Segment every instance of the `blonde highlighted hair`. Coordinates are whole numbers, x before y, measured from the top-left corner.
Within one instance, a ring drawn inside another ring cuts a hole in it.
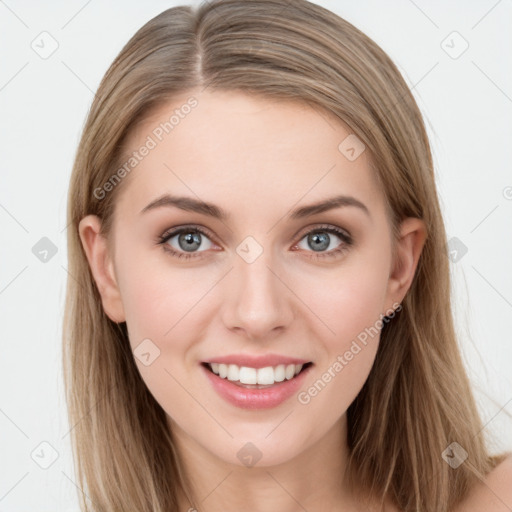
[[[167,512],[177,510],[179,493],[190,486],[182,470],[164,411],[146,388],[132,357],[125,323],[115,324],[106,315],[80,240],[77,223],[89,213],[101,217],[103,235],[109,236],[116,199],[129,179],[125,178],[100,200],[94,192],[105,184],[120,165],[127,135],[157,107],[192,89],[237,90],[271,99],[304,101],[319,110],[336,115],[364,143],[371,156],[372,170],[384,192],[395,237],[403,217],[423,218],[428,234],[412,284],[402,303],[402,310],[383,327],[378,353],[365,385],[348,410],[349,476],[375,498],[388,497],[404,511],[446,512],[465,497],[475,481],[488,473],[500,459],[490,455],[485,447],[481,423],[457,345],[451,309],[449,263],[445,249],[446,235],[437,195],[431,152],[422,117],[413,96],[395,65],[379,46],[351,24],[326,9],[303,0],[222,0],[203,3],[197,8],[182,6],[168,9],[146,23],[123,48],[103,78],[89,112],[79,144],[69,186],[68,207],[68,278],[63,335],[63,365],[74,458],[83,511],[112,511]],[[441,453],[454,441],[467,451],[468,459],[455,471],[442,458]]]

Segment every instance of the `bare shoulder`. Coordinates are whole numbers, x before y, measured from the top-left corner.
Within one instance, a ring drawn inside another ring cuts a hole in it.
[[[493,469],[482,482],[478,483],[464,502],[452,512],[478,512],[482,511],[491,512],[512,512],[512,454],[509,454],[506,458]]]

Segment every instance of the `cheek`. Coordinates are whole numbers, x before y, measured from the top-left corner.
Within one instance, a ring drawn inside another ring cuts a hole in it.
[[[385,301],[388,273],[388,261],[377,256],[376,252],[368,251],[342,263],[336,272],[301,274],[308,275],[307,279],[302,278],[301,294],[306,297],[308,305],[321,322],[316,321],[315,334],[324,353],[316,372],[302,389],[304,393],[302,403],[315,402],[312,407],[319,412],[332,409],[333,418],[347,409],[362,387],[373,365],[380,338],[381,318],[382,308]]]
[[[316,370],[305,383],[297,397],[299,403],[304,405],[308,415],[322,417],[326,423],[335,422],[348,408],[363,386],[373,366],[380,339],[380,316],[383,297],[381,289],[382,285],[377,276],[369,273],[365,276],[353,276],[331,284],[323,293],[317,291],[309,296],[311,303],[316,305],[319,316],[329,329],[322,325],[316,330],[324,354],[320,358]]]
[[[138,370],[147,387],[158,403],[168,410],[180,410],[186,408],[191,397],[184,391],[183,385],[187,380],[187,367],[183,363],[191,353],[191,342],[198,327],[197,318],[201,308],[199,302],[208,289],[209,279],[201,284],[190,278],[194,273],[188,273],[166,266],[147,263],[140,257],[139,264],[134,265],[133,261],[127,262],[122,271],[123,278],[120,284],[130,344]]]
[[[119,262],[119,285],[132,347],[136,346],[143,339],[148,338],[153,339],[160,346],[170,337],[179,325],[179,321],[193,305],[194,300],[200,291],[194,292],[195,286],[187,278],[187,273],[177,271],[176,267],[166,266],[164,257],[152,258],[145,254],[138,254],[134,252]]]
[[[183,373],[194,358],[195,345],[200,341],[207,325],[211,321],[212,309],[209,305],[213,296],[211,289],[220,278],[207,267],[184,268],[166,261],[167,254],[152,256],[134,253],[120,264],[120,287],[132,351],[144,340],[149,339],[159,348],[160,354],[156,365],[174,372]],[[144,376],[147,369],[139,366]]]
[[[167,277],[155,275],[150,268],[146,273],[143,268],[139,268],[137,274],[132,274],[124,280],[121,293],[129,330],[135,337],[139,336],[161,338],[172,326],[172,321],[175,317],[172,306],[177,307],[177,292],[175,287],[171,287]]]
[[[388,270],[386,262],[378,261],[371,257],[365,259],[359,258],[341,265],[337,271],[331,271],[327,273],[310,272],[301,274],[301,279],[296,281],[300,286],[300,296],[307,298],[306,303],[311,310],[324,324],[322,331],[322,337],[328,347],[341,349],[345,344],[367,328],[374,326],[381,314],[386,295]]]

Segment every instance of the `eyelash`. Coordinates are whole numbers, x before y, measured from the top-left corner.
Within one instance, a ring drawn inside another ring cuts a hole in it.
[[[302,234],[296,245],[304,238],[308,235],[315,233],[321,233],[325,232],[337,235],[343,242],[339,247],[328,252],[316,253],[313,251],[306,251],[314,253],[308,258],[315,259],[332,258],[340,255],[349,249],[353,242],[351,236],[346,232],[340,229],[330,225],[322,225]],[[208,232],[198,226],[186,226],[180,228],[169,230],[157,238],[157,243],[163,246],[164,250],[169,253],[172,257],[189,259],[192,258],[203,258],[202,253],[207,251],[193,252],[189,253],[176,251],[167,244],[168,240],[182,233],[198,233],[210,239],[213,238]]]

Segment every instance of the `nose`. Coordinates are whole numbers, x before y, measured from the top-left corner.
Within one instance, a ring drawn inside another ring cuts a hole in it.
[[[243,334],[248,339],[255,341],[262,341],[274,336],[288,327],[293,320],[294,315],[293,306],[293,295],[285,278],[282,271],[277,270],[265,251],[255,262],[248,263],[241,258],[236,259],[233,270],[228,274],[226,282],[226,299],[223,304],[222,317],[224,325],[229,329]]]

